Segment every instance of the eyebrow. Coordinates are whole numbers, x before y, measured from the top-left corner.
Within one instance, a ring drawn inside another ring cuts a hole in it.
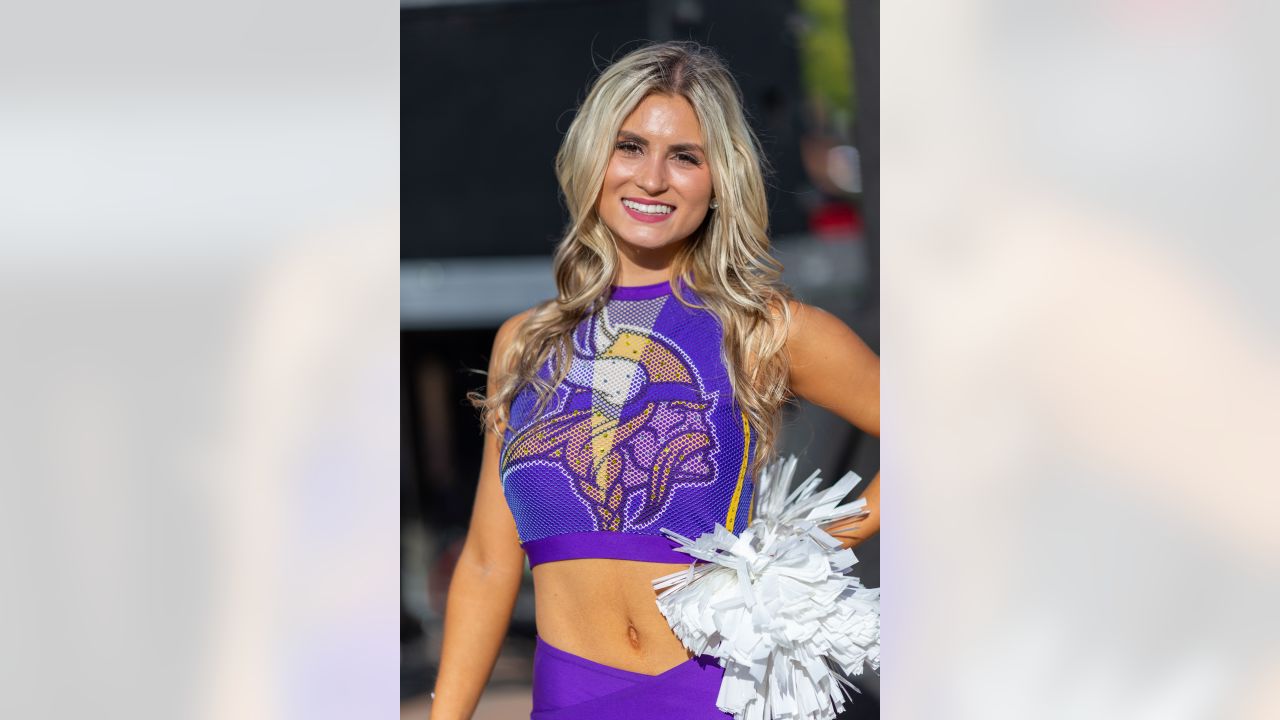
[[[705,155],[705,151],[702,146],[696,143],[679,143],[669,146],[673,152],[694,151]],[[650,145],[649,141],[641,136],[628,131],[620,131],[618,135],[620,140],[626,140],[634,142],[646,148]]]

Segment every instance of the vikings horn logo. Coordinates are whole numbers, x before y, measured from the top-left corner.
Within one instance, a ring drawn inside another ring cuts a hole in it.
[[[713,435],[706,417],[716,399],[716,393],[704,395],[699,376],[672,346],[643,327],[611,324],[608,305],[575,330],[573,360],[564,384],[568,392],[547,414],[519,431],[503,454],[502,472],[531,460],[556,463],[573,482],[575,491],[593,511],[596,529],[616,531],[648,524],[662,512],[675,485],[704,483],[715,477]],[[571,409],[574,399],[586,393],[590,400],[590,409]],[[640,494],[638,510],[623,518],[628,499]],[[649,326],[657,313],[656,307],[650,314]]]

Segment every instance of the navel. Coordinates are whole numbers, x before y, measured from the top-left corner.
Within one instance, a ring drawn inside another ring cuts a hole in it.
[[[638,630],[632,623],[628,622],[627,635],[628,633],[628,641],[634,649],[639,649],[641,644]]]

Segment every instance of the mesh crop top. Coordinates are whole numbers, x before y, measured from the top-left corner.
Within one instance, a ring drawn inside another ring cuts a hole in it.
[[[721,355],[721,325],[710,310],[688,308],[673,296],[669,284],[613,288],[603,308],[585,318],[574,331],[572,360],[567,376],[538,416],[535,390],[527,386],[514,397],[500,459],[500,478],[530,565],[576,558],[607,558],[663,562],[693,562],[689,555],[671,550],[677,544],[659,532],[664,527],[691,539],[713,530],[717,522],[736,534],[749,524],[753,491],[751,455],[755,443],[746,416],[735,401]],[[695,293],[682,285],[682,294],[692,303],[701,304]],[[550,379],[554,354],[539,372]]]

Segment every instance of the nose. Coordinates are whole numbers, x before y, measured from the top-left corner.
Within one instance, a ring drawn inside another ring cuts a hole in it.
[[[655,196],[664,192],[667,188],[666,166],[662,157],[657,153],[651,153],[637,171],[634,180],[638,186],[650,195]]]

